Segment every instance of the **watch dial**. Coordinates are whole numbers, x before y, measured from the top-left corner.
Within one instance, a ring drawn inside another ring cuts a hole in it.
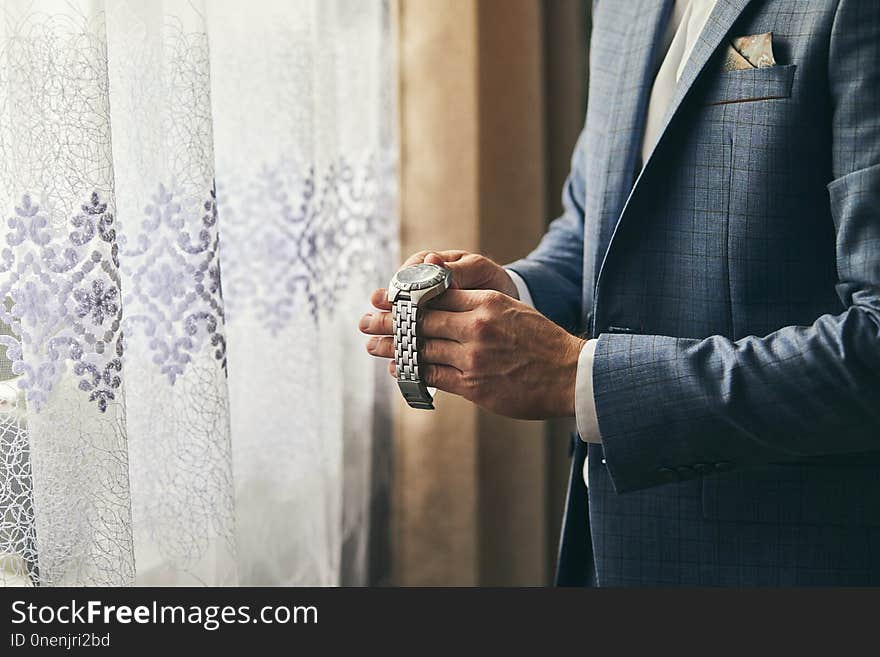
[[[397,282],[406,285],[410,285],[429,282],[436,279],[441,280],[444,274],[444,270],[436,265],[428,264],[418,264],[399,270],[396,275]]]

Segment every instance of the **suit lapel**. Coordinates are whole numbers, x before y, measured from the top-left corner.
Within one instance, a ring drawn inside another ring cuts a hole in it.
[[[632,178],[625,178],[625,171],[620,171],[618,184],[625,189],[622,195],[623,201],[615,208],[612,230],[604,229],[611,236],[600,240],[600,251],[602,258],[593,299],[593,328],[597,320],[595,311],[599,298],[599,286],[620,225],[645,173],[649,169],[669,127],[709,60],[724,40],[729,30],[751,0],[718,0],[687,62],[677,85],[658,138],[634,184],[630,184]],[[635,129],[628,136],[627,165],[632,173],[643,135],[645,112],[652,82],[653,61],[643,57],[638,60],[643,69],[635,74],[648,77],[647,90],[642,90],[639,102],[631,98],[628,106],[626,95],[621,106],[626,111],[639,113],[641,119],[634,122]],[[654,30],[655,45],[660,39],[666,20],[658,30]],[[668,11],[663,11],[660,16],[655,15],[654,20],[668,17]],[[640,20],[648,20],[648,11],[643,7],[646,17]],[[609,167],[621,169],[609,161]]]
[[[602,211],[606,218],[610,213],[616,221],[633,183],[635,160],[644,130],[645,116],[655,65],[659,63],[658,52],[674,0],[637,0],[623,3],[620,9],[632,12],[626,17],[627,28],[623,43],[615,44],[620,63],[617,86],[617,94],[613,101],[612,125],[608,126],[609,148],[605,198],[612,203]],[[607,98],[597,102],[610,102]]]
[[[594,149],[587,155],[598,165],[590,168],[588,183],[592,219],[586,226],[585,242],[595,247],[585,254],[584,279],[592,284],[584,286],[584,310],[591,310],[594,302],[593,287],[614,227],[633,184],[635,162],[644,129],[645,112],[655,67],[661,54],[659,50],[674,0],[616,0],[610,3],[597,3],[595,25],[591,56],[590,105],[587,124],[589,129],[595,115],[603,117],[596,125],[596,136],[590,141]]]
[[[664,134],[699,76],[716,50],[724,43],[729,30],[751,0],[718,0],[703,30],[698,39],[676,86],[672,100],[666,113],[659,137],[650,153],[644,169],[651,160]]]

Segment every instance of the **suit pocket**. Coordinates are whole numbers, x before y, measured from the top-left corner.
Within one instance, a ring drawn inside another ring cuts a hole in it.
[[[789,98],[792,91],[796,64],[751,69],[721,72],[714,77],[709,84],[704,97],[704,105],[721,105],[725,104]]]
[[[853,527],[864,526],[880,526],[880,465],[848,465],[780,464],[729,472],[708,477],[703,480],[702,501],[704,519],[713,520],[758,523],[832,525]]]

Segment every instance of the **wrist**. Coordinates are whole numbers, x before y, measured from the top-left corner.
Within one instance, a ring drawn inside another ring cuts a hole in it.
[[[563,372],[560,378],[563,386],[560,397],[564,402],[560,415],[573,418],[576,414],[576,395],[578,367],[581,353],[587,341],[576,336],[570,335],[567,347],[563,352]]]
[[[505,268],[499,268],[501,269],[498,282],[496,289],[501,292],[515,299],[520,300],[519,291],[510,274]]]

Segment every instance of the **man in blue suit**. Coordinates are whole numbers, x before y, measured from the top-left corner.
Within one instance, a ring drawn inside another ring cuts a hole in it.
[[[423,358],[427,382],[501,414],[525,418],[575,416],[579,430],[558,571],[559,584],[638,585],[880,585],[880,3],[870,0],[599,0],[593,4],[589,106],[563,195],[565,211],[530,255],[504,268],[478,255],[455,251],[417,254],[408,261],[444,264],[453,270],[455,285],[423,317]],[[376,356],[392,356],[389,308],[380,289],[360,328],[373,335],[367,349]]]

